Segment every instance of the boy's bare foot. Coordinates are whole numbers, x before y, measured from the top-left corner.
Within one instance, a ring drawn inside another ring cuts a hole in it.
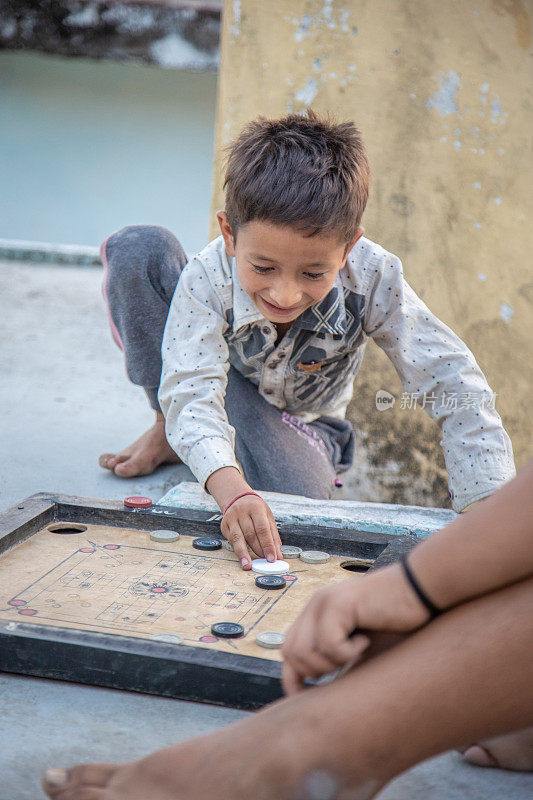
[[[490,767],[520,771],[533,771],[533,727],[528,729],[471,745],[462,751],[464,757],[468,762],[478,766]]]
[[[172,449],[168,443],[165,432],[165,421],[162,413],[156,411],[156,420],[153,426],[146,431],[143,435],[132,444],[117,454],[105,453],[99,457],[99,465],[114,472],[121,477],[132,477],[151,474],[160,464],[180,463],[180,459]]]

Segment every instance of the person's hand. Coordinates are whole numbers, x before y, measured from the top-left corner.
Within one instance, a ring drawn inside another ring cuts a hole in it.
[[[396,564],[364,576],[356,577],[325,587],[317,591],[287,633],[282,651],[284,660],[282,678],[285,694],[293,694],[301,689],[306,678],[316,679],[341,668],[357,662],[370,645],[371,635],[376,632],[405,633],[416,629],[428,621],[429,615],[427,609],[421,604],[408,583],[400,566]]]
[[[248,547],[259,557],[263,557],[272,562],[282,558],[280,536],[271,510],[260,496],[252,494],[247,494],[232,503],[224,515],[221,524],[221,532],[231,544],[235,553],[244,569],[251,569],[251,559]]]
[[[211,474],[206,481],[206,489],[213,497],[223,512],[223,517],[220,528],[222,533],[231,544],[243,568],[251,569],[251,560],[247,545],[259,556],[271,561],[282,558],[280,537],[270,508],[245,480],[238,469],[234,467],[222,467]]]

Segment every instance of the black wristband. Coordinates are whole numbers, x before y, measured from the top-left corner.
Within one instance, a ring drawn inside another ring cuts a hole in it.
[[[408,581],[419,599],[426,608],[430,614],[431,620],[443,613],[429,598],[422,589],[415,578],[408,563],[406,554],[400,560],[403,570]]]

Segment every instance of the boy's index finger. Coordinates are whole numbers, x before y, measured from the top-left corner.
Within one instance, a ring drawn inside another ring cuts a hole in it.
[[[267,514],[263,511],[259,512],[252,512],[251,517],[257,538],[261,546],[265,558],[269,561],[273,561],[277,560],[277,553],[278,547],[276,543],[276,539],[272,532],[270,520]]]
[[[242,568],[245,569],[251,569],[252,564],[245,537],[238,520],[227,526],[228,530],[226,537],[231,544],[234,552],[239,561]]]

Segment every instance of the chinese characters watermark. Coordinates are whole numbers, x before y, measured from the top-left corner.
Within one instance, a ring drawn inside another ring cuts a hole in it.
[[[490,392],[453,392],[443,391],[437,394],[432,392],[421,394],[417,392],[402,392],[399,404],[400,409],[409,410],[420,408],[435,411],[453,411],[469,409],[473,410],[486,409],[495,410],[496,393]],[[376,392],[375,402],[377,410],[384,411],[393,407],[397,398],[388,391],[381,389]]]

